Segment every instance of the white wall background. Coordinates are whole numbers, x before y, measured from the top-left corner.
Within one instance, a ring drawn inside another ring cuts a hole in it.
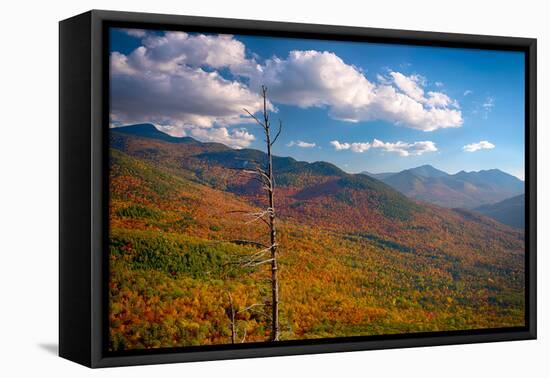
[[[545,256],[550,245],[549,232],[549,178],[545,171],[550,160],[550,153],[545,144],[550,142],[550,136],[547,128],[549,76],[550,27],[544,1],[495,1],[463,0],[459,1],[387,0],[367,1],[339,0],[310,2],[294,0],[259,1],[235,0],[170,1],[118,0],[85,0],[65,2],[19,0],[1,2],[0,39],[0,173],[0,377],[60,376],[65,377],[97,376],[120,377],[180,376],[195,377],[287,377],[297,376],[446,377],[483,376],[490,377],[549,376],[550,327],[545,318],[549,313],[549,301],[543,298],[549,292],[550,260]],[[56,356],[57,340],[58,154],[58,85],[58,21],[93,8],[195,15],[421,30],[535,37],[539,39],[539,90],[538,94],[539,120],[539,340],[531,341],[333,354],[95,370],[86,369]]]

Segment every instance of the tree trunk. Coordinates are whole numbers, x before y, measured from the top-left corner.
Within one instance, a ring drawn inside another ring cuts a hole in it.
[[[231,326],[231,344],[235,344],[236,340],[236,336],[235,315],[235,310],[232,297],[230,293],[228,293],[228,295],[230,302],[229,314]]]
[[[264,261],[251,261],[255,265],[270,262],[271,266],[271,289],[272,293],[271,308],[272,309],[271,318],[272,325],[271,330],[270,341],[278,341],[280,337],[279,320],[279,288],[277,258],[277,238],[275,222],[276,217],[274,195],[275,182],[273,172],[272,145],[277,141],[282,129],[282,123],[279,119],[279,129],[272,140],[271,129],[267,104],[267,88],[262,85],[263,111],[263,121],[259,119],[245,108],[245,112],[259,124],[263,128],[267,150],[267,166],[265,170],[262,167],[250,172],[258,174],[259,180],[262,184],[263,189],[267,192],[268,202],[268,207],[266,211],[256,216],[255,220],[261,219],[268,225],[270,242],[269,246],[265,246],[260,243],[256,243],[265,248],[264,251],[270,254],[270,258]],[[265,214],[268,214],[268,220],[264,219]]]
[[[267,158],[268,158],[267,167],[267,171],[269,179],[268,197],[269,207],[269,226],[270,232],[271,260],[271,273],[272,295],[272,324],[271,341],[279,341],[279,318],[278,309],[279,305],[278,280],[277,253],[276,237],[275,218],[274,193],[274,183],[272,161],[272,154],[271,149],[272,145],[271,140],[269,119],[267,110],[266,89],[264,86],[263,91],[264,123],[266,130]]]

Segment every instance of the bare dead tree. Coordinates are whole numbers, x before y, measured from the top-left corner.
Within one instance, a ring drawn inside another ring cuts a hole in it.
[[[230,293],[228,293],[229,300],[230,306],[226,309],[226,313],[230,320],[231,328],[231,344],[235,344],[236,333],[235,316],[236,315],[234,306],[233,299]]]
[[[246,244],[254,245],[261,248],[260,250],[240,261],[241,265],[245,267],[253,267],[265,264],[270,264],[271,268],[271,274],[270,278],[271,288],[271,330],[270,341],[278,341],[280,336],[279,321],[279,286],[277,256],[277,234],[275,222],[276,218],[274,194],[275,184],[273,169],[272,148],[282,131],[282,123],[279,119],[278,130],[272,139],[270,118],[268,108],[267,91],[267,87],[261,86],[261,93],[263,101],[262,120],[246,109],[244,111],[261,126],[265,137],[267,160],[264,167],[261,164],[253,169],[245,169],[244,172],[251,175],[256,180],[260,183],[261,187],[266,194],[267,200],[267,208],[262,211],[247,214],[251,219],[246,223],[252,223],[258,221],[263,222],[268,228],[269,242],[265,243],[243,240],[237,241]]]
[[[258,312],[262,315],[266,315],[261,311],[257,311],[256,307],[263,306],[263,304],[256,303],[240,309],[236,307],[234,302],[233,297],[230,292],[226,292],[229,300],[229,305],[226,309],[226,314],[230,320],[231,330],[231,343],[235,345],[238,334],[237,336],[237,316],[244,313],[249,312]],[[242,336],[240,340],[241,344],[245,342],[247,334],[247,329],[245,324]]]

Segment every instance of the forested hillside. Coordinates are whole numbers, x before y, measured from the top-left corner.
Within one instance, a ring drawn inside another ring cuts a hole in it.
[[[280,261],[280,310],[281,340],[507,327],[524,325],[524,233],[473,212],[447,209],[411,200],[381,181],[363,174],[351,175],[326,162],[307,163],[284,157],[275,157]],[[266,228],[245,216],[264,206],[258,183],[242,170],[263,163],[266,154],[255,150],[235,150],[220,144],[199,142],[191,138],[174,138],[155,131],[151,124],[110,130],[110,216],[109,349],[114,350],[231,343],[231,326],[237,331],[237,342],[266,341],[269,331],[269,320],[265,310],[268,294],[264,266],[244,266],[234,262],[256,252],[257,248],[242,240],[263,240]],[[232,305],[236,315],[233,325],[229,316]]]

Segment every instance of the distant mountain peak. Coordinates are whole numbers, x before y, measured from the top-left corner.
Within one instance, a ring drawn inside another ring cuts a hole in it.
[[[109,130],[112,132],[127,134],[140,137],[152,139],[161,140],[166,142],[177,143],[200,143],[194,139],[190,137],[175,137],[168,134],[160,130],[152,124],[148,123],[143,123],[141,124],[136,124],[112,128]]]
[[[524,182],[515,176],[496,168],[492,168],[494,169],[490,169],[475,171],[468,171],[462,170],[456,173],[452,176],[459,178],[490,178],[509,181],[512,182],[520,183]]]
[[[137,135],[169,135],[156,128],[153,124],[147,123],[141,123],[143,124],[124,125],[126,126],[115,127],[110,130],[120,132]]]
[[[444,177],[449,175],[445,172],[436,168],[431,165],[427,164],[424,165],[406,170],[407,171],[416,175],[424,177],[429,177],[433,178],[438,177]]]
[[[378,178],[409,197],[447,207],[473,208],[488,203],[496,202],[524,192],[524,183],[515,177],[498,169],[492,169],[470,172],[463,170],[452,175],[426,164],[418,167],[405,170],[398,173],[385,176],[373,176]]]
[[[113,128],[119,130],[130,130],[130,129],[138,131],[158,131],[160,132],[153,124],[149,123],[140,123],[142,124],[138,124],[126,125]]]
[[[475,174],[494,173],[500,173],[508,175],[509,174],[497,168],[492,168],[490,169],[483,169],[475,171],[475,170],[470,171],[462,170],[456,173],[457,174]]]

